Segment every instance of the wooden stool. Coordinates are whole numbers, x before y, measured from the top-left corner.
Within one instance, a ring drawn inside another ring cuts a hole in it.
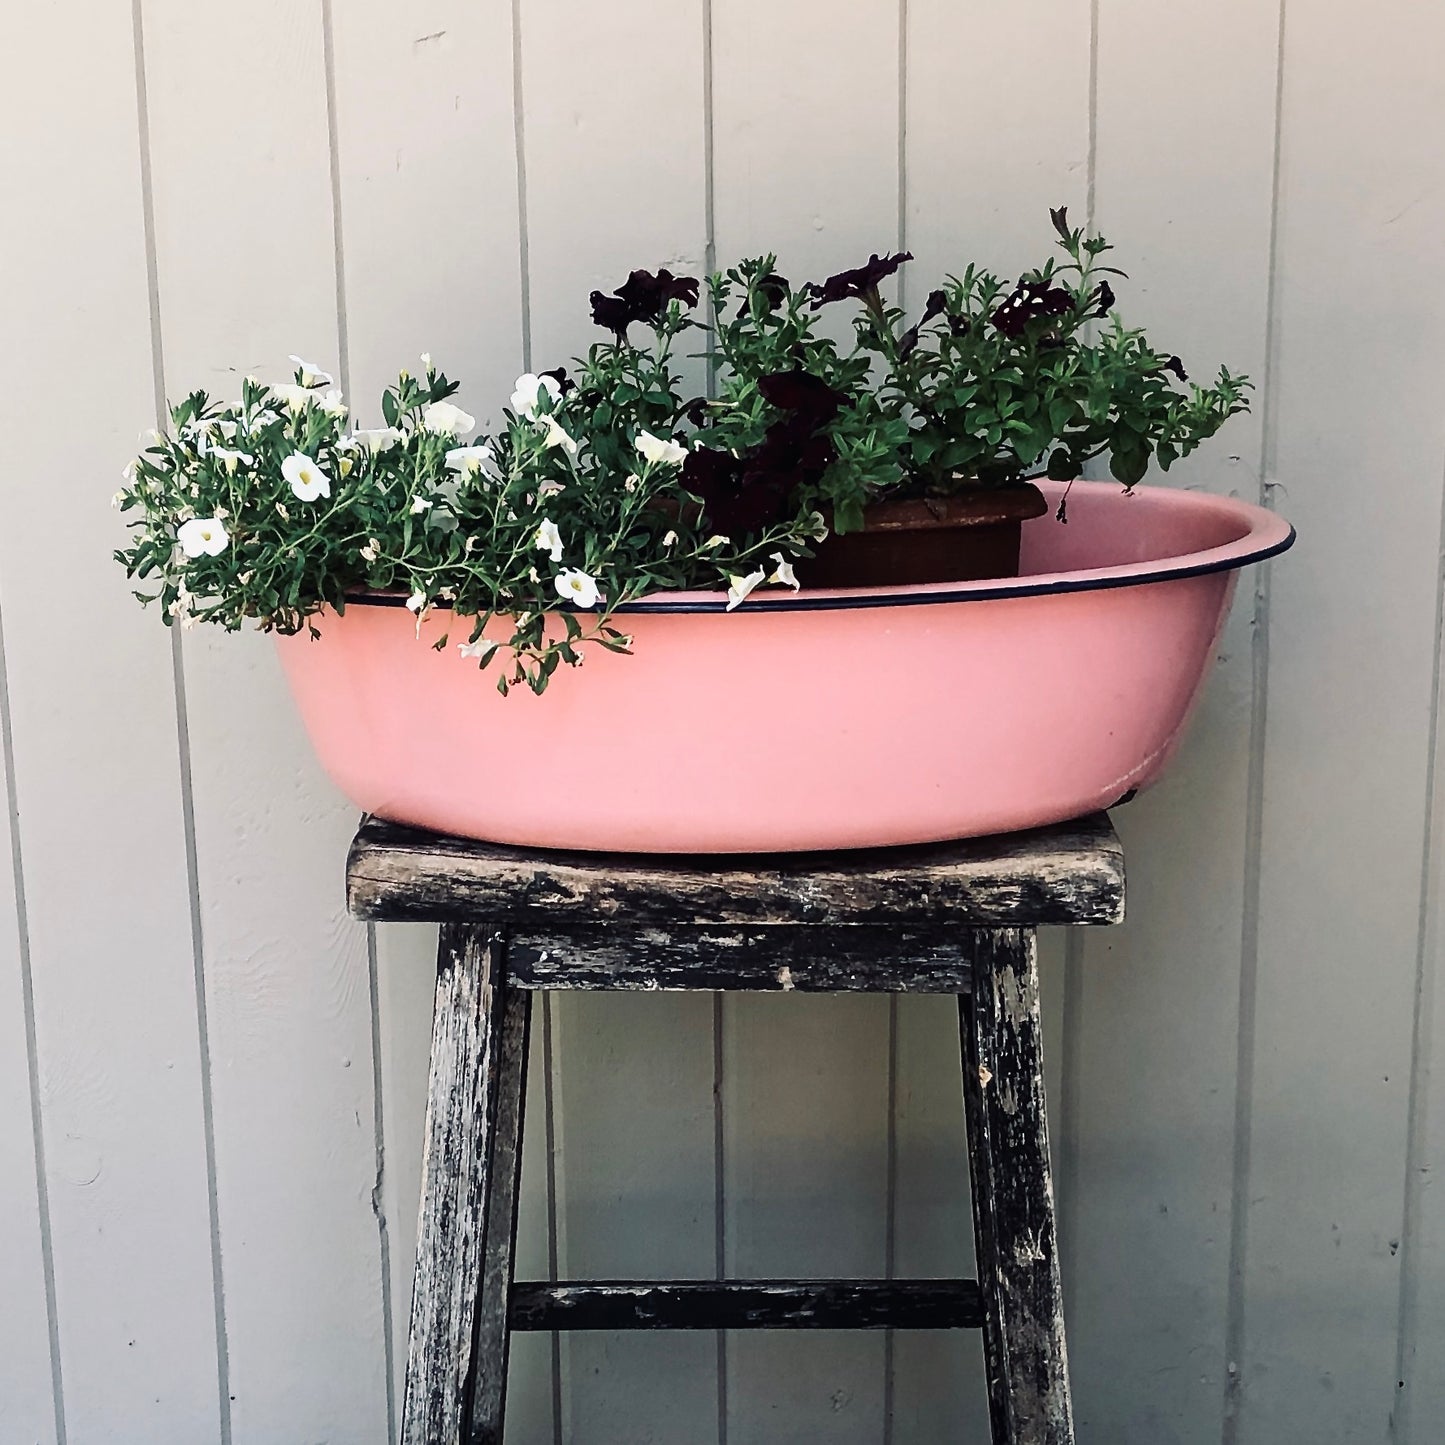
[[[348,904],[359,918],[442,923],[402,1436],[405,1445],[501,1445],[510,1330],[983,1327],[993,1441],[998,1445],[1068,1445],[1073,1433],[1046,1124],[1034,928],[1043,924],[1112,924],[1123,916],[1123,855],[1107,816],[1003,838],[859,853],[708,859],[543,853],[465,841],[367,819],[355,837],[348,865]],[[562,988],[944,992],[958,995],[978,1281],[512,1282],[531,991]]]

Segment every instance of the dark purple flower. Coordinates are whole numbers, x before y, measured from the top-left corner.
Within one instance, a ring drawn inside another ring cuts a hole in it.
[[[809,288],[813,297],[812,306],[814,310],[830,302],[850,298],[865,298],[871,293],[875,293],[880,282],[896,272],[901,264],[912,259],[912,253],[898,253],[882,257],[874,253],[864,266],[835,274],[820,285],[814,284]]]
[[[1051,221],[1060,238],[1066,241],[1070,239],[1071,233],[1067,216],[1067,206],[1055,209],[1050,207],[1049,213]]]
[[[940,288],[932,291],[927,298],[920,324],[925,324],[937,316],[944,314],[947,308],[947,299],[945,291]]]
[[[614,333],[620,341],[624,339],[628,325],[636,318],[628,304],[616,296],[607,296],[599,290],[595,290],[590,294],[591,313],[594,323]]]
[[[906,359],[917,347],[919,340],[919,325],[915,324],[902,333],[898,340],[897,353],[900,359]]]
[[[576,384],[567,375],[565,367],[559,366],[555,368],[539,373],[540,377],[553,379],[557,384],[563,396],[576,389]]]
[[[847,399],[846,394],[836,390],[824,380],[798,366],[791,371],[776,373],[758,378],[758,389],[766,401],[782,410],[795,413],[810,423],[813,430],[832,419]]]
[[[1179,381],[1188,382],[1188,377],[1181,360],[1177,355],[1172,355],[1163,365],[1161,370],[1169,372],[1176,376]]]
[[[764,300],[769,312],[776,310],[786,301],[789,291],[789,282],[778,273],[770,271],[756,282],[754,288]]]
[[[1104,317],[1116,303],[1116,297],[1108,281],[1102,280],[1095,294],[1097,299],[1097,307],[1093,314],[1098,317]]]
[[[683,415],[695,428],[703,427],[707,414],[708,400],[704,395],[690,399],[682,405],[680,409]]]
[[[1074,308],[1073,296],[1066,290],[1043,281],[1019,283],[992,314],[990,319],[998,330],[1013,340],[1021,336],[1029,323],[1039,318],[1064,315]]]
[[[677,300],[690,307],[699,300],[699,283],[696,278],[675,276],[665,267],[654,274],[642,269],[632,270],[627,280],[610,296],[594,290],[590,297],[593,322],[612,331],[622,340],[631,322],[656,322],[670,301]]]

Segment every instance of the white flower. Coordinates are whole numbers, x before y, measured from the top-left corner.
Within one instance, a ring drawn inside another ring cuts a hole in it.
[[[540,482],[536,493],[540,497],[546,497],[560,494],[566,490],[565,484],[551,479]]]
[[[764,581],[765,575],[761,568],[745,576],[729,575],[729,581],[727,610],[731,611],[744,601],[756,587]]]
[[[458,644],[459,653],[463,658],[474,659],[484,663],[497,648],[500,644],[482,637],[473,642],[469,642]]]
[[[294,364],[300,376],[300,384],[307,388],[331,385],[334,379],[331,374],[293,354],[288,359]]]
[[[548,551],[553,562],[560,561],[564,549],[559,529],[555,523],[549,519],[543,519],[536,530],[534,544],[537,549]]]
[[[475,418],[450,402],[438,401],[429,404],[423,411],[422,423],[427,430],[446,435],[459,439],[473,430],[476,424]]]
[[[177,532],[177,540],[186,556],[193,559],[202,556],[217,556],[228,546],[229,536],[222,522],[215,517],[207,518],[192,518],[181,525]]]
[[[388,451],[402,439],[402,432],[394,427],[387,426],[373,429],[358,429],[353,431],[351,439],[363,446],[374,455]]]
[[[635,493],[640,485],[641,479],[637,474],[629,474],[624,483],[624,491],[629,494]]]
[[[555,586],[559,596],[583,609],[590,609],[597,606],[602,600],[597,581],[581,569],[564,569],[555,577]]]
[[[429,374],[434,369],[431,355],[427,352],[422,352],[420,358],[421,362]]]
[[[294,414],[299,414],[309,405],[318,400],[313,391],[306,387],[291,383],[277,383],[269,387],[270,393],[281,402]]]
[[[238,430],[238,423],[234,420],[226,418],[216,419],[215,427],[226,440],[233,440]]]
[[[643,429],[638,435],[635,442],[636,448],[648,463],[674,466],[681,465],[687,456],[686,448],[672,441],[660,438]]]
[[[112,507],[119,510],[125,499],[127,494],[125,489],[121,489],[113,495],[111,503]]]
[[[413,501],[410,511],[412,515],[419,515],[431,508],[433,504],[430,500],[420,497],[416,497]]]
[[[315,501],[320,496],[330,497],[330,478],[315,459],[297,451],[282,462],[282,473],[298,500],[305,502]]]
[[[405,604],[408,609],[419,614],[428,602],[425,593],[419,590],[412,593]]]
[[[800,588],[800,584],[795,575],[792,563],[780,552],[771,553],[769,558],[777,564],[775,569],[768,579],[769,583],[776,583],[789,586],[796,591]]]
[[[577,443],[556,421],[549,413],[538,419],[545,429],[546,433],[544,443],[548,448],[561,446],[570,456],[575,456],[578,449]]]
[[[135,459],[126,464],[122,471],[122,475],[125,481],[129,484],[134,484],[137,476],[138,463]]]
[[[561,398],[561,386],[555,378],[527,373],[518,378],[511,399],[511,408],[516,415],[531,418],[535,418],[539,397],[545,391],[554,405]]]
[[[490,469],[495,461],[495,453],[491,443],[483,443],[454,448],[447,451],[445,461],[448,469],[465,475],[472,475]]]
[[[707,539],[700,550],[711,550],[730,544],[730,538],[719,534],[714,534]]]
[[[368,544],[360,549],[360,554],[362,558],[368,562],[373,562],[377,560],[379,543],[374,538],[368,540]]]
[[[234,474],[241,463],[250,466],[254,464],[254,455],[237,450],[232,450],[222,447],[212,445],[209,454],[223,464],[228,474]]]
[[[813,541],[820,543],[825,540],[829,534],[829,530],[826,521],[820,512],[814,510],[808,520],[810,529],[808,534]]]

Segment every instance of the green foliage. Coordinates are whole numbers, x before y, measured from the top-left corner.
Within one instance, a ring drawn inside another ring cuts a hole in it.
[[[380,400],[385,427],[356,432],[329,377],[298,361],[294,383],[270,386],[248,377],[234,405],[195,391],[172,408],[169,427],[130,466],[116,505],[131,515],[132,541],[115,554],[167,621],[300,632],[323,607],[341,611],[360,592],[403,593],[416,614],[447,608],[455,620],[437,647],[457,646],[483,668],[497,660],[500,691],[524,684],[541,693],[560,664],[579,665],[589,644],[626,652],[630,639],[613,621],[617,607],[659,589],[727,589],[730,607],[764,584],[797,585],[790,564],[828,534],[861,528],[867,504],[883,497],[940,494],[1038,476],[1072,480],[1097,456],[1130,488],[1155,464],[1166,470],[1247,405],[1248,380],[1222,368],[1213,386],[1188,385],[1178,358],[1159,351],[1116,317],[1105,241],[1085,235],[1052,212],[1061,253],[1010,285],[974,265],[933,293],[912,325],[881,288],[908,256],[876,257],[819,285],[791,286],[763,256],[711,277],[710,398],[681,399],[671,357],[680,336],[703,327],[688,314],[699,295],[695,279],[636,270],[611,296],[592,293],[593,316],[613,337],[592,347],[575,371],[522,377],[496,434],[466,443],[476,423],[450,401],[458,387],[425,359],[421,378],[403,372]],[[847,347],[819,332],[820,308],[850,300],[858,303]]]

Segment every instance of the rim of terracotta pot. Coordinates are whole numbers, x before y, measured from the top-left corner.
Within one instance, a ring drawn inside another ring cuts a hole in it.
[[[1073,482],[1070,498],[1108,494],[1125,506],[1142,493],[1166,507],[1213,512],[1244,524],[1242,536],[1217,547],[1147,561],[1010,578],[866,588],[805,588],[795,593],[754,592],[738,612],[779,612],[922,605],[1015,598],[1106,589],[1194,577],[1235,569],[1282,554],[1292,546],[1297,536],[1292,525],[1265,507],[1214,494],[1156,486],[1125,493],[1117,482]],[[612,614],[704,613],[728,611],[726,591],[674,591],[622,604]],[[407,599],[401,594],[358,593],[348,598],[348,605],[404,607]],[[1065,494],[1066,483],[1039,483],[1052,509]]]

